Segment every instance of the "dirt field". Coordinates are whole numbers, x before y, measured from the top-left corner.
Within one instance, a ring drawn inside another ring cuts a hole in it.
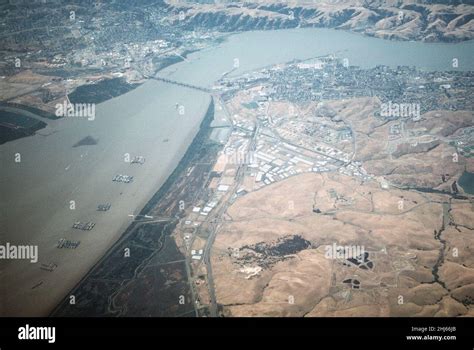
[[[473,222],[474,216],[470,202],[453,200],[446,227],[443,232],[443,204],[450,201],[449,196],[429,195],[411,191],[381,189],[377,182],[361,183],[345,175],[333,174],[301,174],[251,193],[238,199],[228,210],[228,219],[218,234],[214,245],[212,259],[216,292],[218,303],[223,305],[225,314],[235,316],[414,316],[451,316],[472,314],[472,302],[474,279],[472,245],[474,240],[468,229],[461,226]],[[368,256],[360,266],[338,258],[328,258],[326,250],[333,246],[362,246]],[[287,236],[297,236],[310,242],[310,246],[290,254],[275,254],[275,249]]]

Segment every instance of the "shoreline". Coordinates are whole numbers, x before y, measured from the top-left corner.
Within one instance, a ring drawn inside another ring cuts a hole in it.
[[[27,156],[21,167],[8,166],[5,170],[5,195],[10,201],[7,213],[7,238],[38,244],[40,248],[41,263],[55,263],[60,265],[54,273],[39,271],[38,266],[27,266],[23,264],[10,264],[3,275],[9,287],[4,304],[7,314],[20,316],[30,313],[35,315],[49,313],[59,300],[94,266],[125,232],[132,221],[126,216],[134,216],[139,209],[143,210],[177,167],[197,134],[209,102],[209,95],[192,90],[184,91],[180,88],[155,81],[148,81],[142,86],[130,92],[126,98],[117,98],[98,106],[100,118],[91,123],[74,120],[60,122],[49,134],[22,139],[28,141],[14,142],[5,145],[5,159],[10,159],[15,152],[20,151]],[[261,47],[260,41],[269,35],[259,35],[255,38],[249,38],[246,34],[223,46],[223,54],[219,61],[214,62],[218,52],[211,50],[200,54],[191,64],[178,64],[169,70],[173,79],[204,85],[207,81],[218,77],[218,73],[228,70],[235,53],[224,51],[236,42],[243,46],[252,45],[256,49]],[[241,56],[242,68],[252,70],[273,61],[284,62],[289,54],[295,56],[297,52],[281,52],[278,42],[263,51],[266,55],[256,57],[252,54]],[[76,240],[82,239],[81,248],[76,250],[57,250],[54,242],[63,237]],[[147,161],[145,167],[131,166],[123,162],[123,152],[146,156]],[[95,230],[90,233],[71,229],[72,224],[78,220],[98,222]],[[134,175],[134,184],[128,185],[115,183],[110,180],[117,174]],[[97,145],[70,149],[75,142],[89,136],[99,141]],[[301,49],[297,57],[314,57],[311,43],[295,47]],[[112,210],[105,214],[96,214],[95,205],[105,202],[112,202]],[[177,115],[175,103],[185,103],[189,112],[184,118]],[[66,205],[70,199],[74,199],[83,206],[73,213]],[[295,36],[293,32],[285,37],[292,40]],[[38,289],[34,284],[38,282],[44,283]],[[307,37],[298,35],[302,43]],[[42,137],[47,137],[50,142],[44,142]],[[41,205],[46,199],[49,205]]]
[[[127,242],[133,239],[133,235],[139,227],[147,225],[152,225],[153,220],[145,220],[141,221],[133,221],[120,236],[112,246],[108,248],[103,255],[76,284],[56,305],[48,315],[52,317],[67,317],[75,315],[73,307],[69,308],[69,295],[80,295],[82,289],[86,289],[87,284],[92,284],[91,279],[99,279],[101,271],[104,271],[104,266],[114,264],[110,263]],[[192,163],[201,144],[208,141],[213,128],[210,126],[214,117],[214,102],[212,98],[207,110],[203,118],[198,131],[192,142],[176,167],[166,180],[144,206],[140,211],[138,215],[144,215],[151,214],[154,209],[163,201],[181,175],[185,174],[187,169]],[[165,239],[169,236],[170,241],[176,240],[170,236],[179,221],[177,214],[175,217],[170,217],[167,225],[170,224],[171,228],[169,235],[164,234]],[[162,249],[152,253],[152,256],[144,256],[142,261],[145,262],[151,258],[156,259],[158,255],[162,253]],[[128,281],[132,281],[134,279],[125,279],[120,286]],[[146,263],[140,270],[141,272],[146,267]],[[185,280],[186,284],[190,281]],[[168,231],[170,228],[166,227]]]
[[[195,137],[209,108],[210,96],[201,92],[188,91],[189,109],[195,111],[184,118],[176,119],[174,106],[166,101],[177,94],[183,94],[182,88],[151,81],[147,85],[131,92],[127,98],[113,99],[100,105],[100,117],[93,122],[69,121],[63,119],[47,137],[51,141],[44,143],[42,134],[2,144],[4,160],[18,151],[27,155],[27,162],[21,167],[7,166],[3,184],[6,198],[15,198],[6,211],[6,240],[19,244],[38,244],[40,260],[37,265],[8,261],[2,262],[0,279],[2,300],[0,311],[1,316],[47,316],[65,296],[125,232],[131,222],[127,214],[135,214],[144,207],[173,172]],[[131,165],[123,161],[123,152],[145,155],[147,161],[144,167]],[[82,241],[78,249],[57,249],[56,242],[61,238]],[[130,185],[114,183],[111,179],[117,172],[135,176],[136,180]],[[83,222],[92,221],[97,224],[92,232],[74,230],[70,226],[78,220]],[[97,145],[72,148],[76,141],[89,134],[100,141]],[[51,196],[55,199],[47,206],[38,206],[31,199],[30,186],[36,191],[33,199],[43,201]],[[106,213],[97,213],[96,206],[103,201],[112,203],[112,209]],[[137,110],[127,101],[148,102],[151,95],[156,103],[140,104],[147,108]],[[73,212],[65,205],[72,198],[80,205]],[[54,272],[40,269],[42,264],[55,264]],[[29,169],[36,169],[37,181],[32,183]],[[156,108],[162,107],[161,117],[156,118]],[[143,142],[137,144],[135,135],[139,135]],[[54,157],[46,155],[54,149]],[[170,140],[165,144],[163,140],[171,135]],[[31,235],[31,226],[36,228]]]

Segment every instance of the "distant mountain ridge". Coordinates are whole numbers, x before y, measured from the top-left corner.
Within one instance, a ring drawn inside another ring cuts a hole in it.
[[[394,1],[394,5],[379,6],[380,1],[343,1],[335,3],[329,3],[320,2],[316,3],[286,4],[279,2],[255,3],[187,4],[168,4],[175,14],[175,22],[178,26],[181,21],[186,29],[193,30],[199,28],[211,29],[227,32],[237,31],[279,29],[302,27],[318,27],[342,29],[358,32],[371,36],[388,39],[425,41],[430,42],[454,42],[474,39],[474,7],[466,4],[456,5],[425,4],[408,2]]]

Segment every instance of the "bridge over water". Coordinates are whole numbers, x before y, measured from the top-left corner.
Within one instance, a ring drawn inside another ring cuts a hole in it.
[[[208,93],[211,93],[211,89],[191,84],[180,82],[171,79],[155,76],[157,77],[151,77],[151,79],[180,86],[197,90]]]

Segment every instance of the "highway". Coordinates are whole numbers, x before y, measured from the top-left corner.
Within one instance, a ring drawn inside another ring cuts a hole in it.
[[[228,207],[232,204],[230,200],[241,185],[243,179],[247,168],[247,164],[241,164],[238,168],[234,184],[229,189],[226,195],[222,199],[220,205],[217,210],[215,210],[213,215],[208,218],[207,222],[208,224],[209,235],[203,253],[203,260],[206,266],[207,274],[208,288],[211,301],[210,310],[210,314],[214,317],[218,316],[218,308],[215,293],[211,259],[211,250],[216,236],[219,230],[221,219],[227,211]],[[257,136],[260,128],[258,124],[252,136],[248,151],[255,151]]]

